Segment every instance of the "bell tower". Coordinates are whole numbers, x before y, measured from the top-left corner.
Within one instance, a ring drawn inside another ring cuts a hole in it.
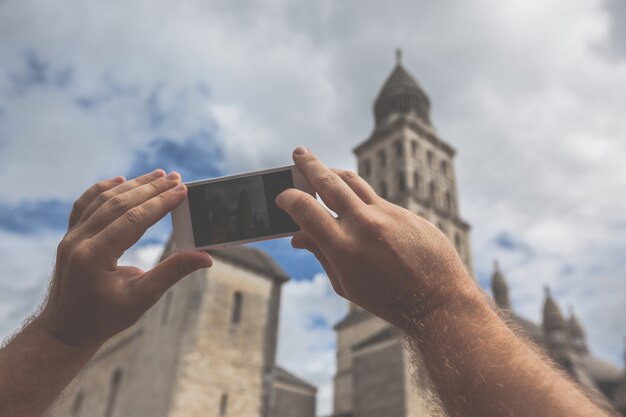
[[[437,226],[452,241],[469,272],[473,275],[472,257],[469,236],[470,225],[460,217],[457,186],[454,168],[455,150],[439,137],[430,120],[430,100],[411,74],[402,65],[401,51],[397,49],[395,67],[383,86],[374,103],[375,127],[370,136],[354,149],[358,164],[358,172],[374,189],[380,196],[425,218]]]

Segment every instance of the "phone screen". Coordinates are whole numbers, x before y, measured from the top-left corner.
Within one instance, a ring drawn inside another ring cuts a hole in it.
[[[276,206],[275,199],[283,190],[294,187],[291,169],[280,171],[196,185],[188,185],[188,197],[195,247],[199,247],[295,232],[299,230],[298,225],[281,209]]]

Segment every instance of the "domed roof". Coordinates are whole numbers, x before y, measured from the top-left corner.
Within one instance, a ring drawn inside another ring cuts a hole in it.
[[[491,282],[492,292],[495,300],[498,306],[503,309],[511,309],[511,307],[508,292],[508,286],[506,282],[505,278],[500,269],[497,261],[494,261],[494,272],[492,276]]]
[[[377,126],[384,122],[390,115],[396,113],[403,114],[412,113],[416,115],[426,122],[430,124],[430,102],[426,94],[411,75],[406,70],[401,63],[401,51],[397,50],[397,62],[396,66],[384,84],[374,104],[374,113]]]
[[[565,329],[565,322],[559,308],[553,299],[550,290],[547,285],[545,288],[546,299],[544,304],[543,313],[543,326],[546,330],[550,330]]]

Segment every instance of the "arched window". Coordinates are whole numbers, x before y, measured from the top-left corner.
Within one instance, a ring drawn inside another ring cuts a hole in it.
[[[436,183],[435,185],[434,181],[431,181],[429,187],[429,195],[431,202],[433,206],[436,206],[437,190]]]
[[[161,320],[161,324],[164,325],[168,322],[169,318],[170,311],[171,305],[171,299],[172,297],[171,290],[166,293],[162,312]]]
[[[440,163],[440,170],[442,175],[447,177],[448,173],[448,166],[447,161],[443,160]]]
[[[385,168],[387,159],[386,158],[386,154],[384,150],[380,150],[378,153],[379,164],[381,168]]]
[[[388,197],[388,193],[387,186],[385,182],[381,182],[380,187],[380,195],[383,199],[387,199]]]
[[[72,407],[72,417],[79,417],[81,412],[82,405],[84,400],[84,394],[80,391],[76,394]]]
[[[114,413],[116,403],[123,374],[121,369],[116,369],[112,377],[110,390],[105,415],[105,417],[112,417]]]
[[[227,414],[228,404],[228,394],[224,393],[223,393],[221,397],[220,402],[219,414],[220,416],[224,416]]]
[[[404,172],[399,172],[397,175],[397,179],[398,189],[400,193],[402,193],[406,191],[406,184]]]
[[[421,179],[419,174],[418,171],[414,171],[413,176],[413,188],[415,195],[420,196],[421,183]]]
[[[371,164],[370,159],[365,159],[363,163],[363,172],[365,176],[370,176],[371,174]]]
[[[238,291],[233,294],[233,301],[231,315],[231,326],[236,326],[240,323],[241,319],[243,296],[241,292]]]
[[[450,190],[447,190],[446,193],[445,198],[446,210],[451,211],[453,210],[453,206],[452,195]]]
[[[418,144],[419,143],[415,140],[411,141],[411,153],[413,158],[417,158]]]
[[[397,158],[401,158],[403,155],[403,144],[401,140],[397,140],[394,144],[395,148],[395,154]]]
[[[432,168],[433,167],[434,159],[434,155],[432,151],[428,150],[427,153],[427,162],[429,166],[430,167]]]

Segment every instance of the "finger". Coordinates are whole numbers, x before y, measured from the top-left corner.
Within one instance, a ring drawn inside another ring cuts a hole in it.
[[[304,175],[328,207],[340,216],[348,212],[357,210],[363,203],[344,181],[336,174],[329,169],[314,155],[310,151],[303,147],[298,147],[293,154],[293,158],[296,165]]]
[[[122,183],[111,189],[103,192],[96,196],[88,206],[79,220],[80,224],[84,223],[98,208],[117,195],[123,193],[136,187],[150,182],[165,175],[165,173],[162,169],[158,169],[152,172]]]
[[[310,236],[321,246],[332,244],[339,235],[341,231],[337,222],[327,210],[311,195],[300,190],[294,189],[287,189],[278,195],[276,199],[277,206],[289,214],[291,218],[295,221],[306,234]]]
[[[87,235],[94,235],[121,216],[130,209],[137,206],[162,193],[174,187],[180,182],[181,178],[178,173],[172,172],[166,176],[152,181],[117,195],[111,198],[97,209],[84,223],[82,230]]]
[[[330,169],[335,173],[348,185],[361,200],[367,204],[373,204],[379,202],[381,199],[367,182],[361,177],[353,171],[334,169]]]
[[[213,263],[212,258],[205,252],[182,252],[171,256],[159,263],[151,270],[145,273],[143,277],[135,283],[137,290],[150,297],[157,299],[171,287],[181,279],[199,269],[211,267]]]
[[[173,188],[163,193],[162,193],[139,205],[130,209],[90,239],[90,244],[94,246],[96,250],[103,254],[103,260],[106,262],[119,259],[123,253],[140,239],[147,229],[158,221],[182,202],[186,195],[187,190],[184,184],[180,183]]]
[[[335,292],[339,295],[345,298],[345,293],[341,285],[338,275],[324,254],[311,238],[303,232],[301,232],[293,236],[291,243],[293,247],[299,249],[305,249],[312,253],[321,264],[327,275]]]
[[[122,176],[118,176],[111,179],[101,181],[93,185],[82,194],[74,203],[68,221],[68,229],[71,229],[75,225],[91,202],[100,194],[113,188],[126,180]]]

